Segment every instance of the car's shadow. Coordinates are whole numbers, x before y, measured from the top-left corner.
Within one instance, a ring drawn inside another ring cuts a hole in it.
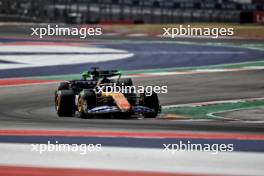
[[[137,115],[132,116],[128,116],[122,115],[124,116],[120,115],[122,116],[118,115],[119,116],[115,115],[96,115],[98,116],[94,116],[87,118],[83,118],[84,120],[89,119],[109,119],[107,120],[111,119],[126,120],[139,120],[143,118],[140,116],[135,116]]]

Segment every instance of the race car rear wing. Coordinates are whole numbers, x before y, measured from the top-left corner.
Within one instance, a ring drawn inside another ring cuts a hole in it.
[[[82,76],[87,78],[88,77],[92,77],[93,80],[97,80],[101,78],[106,78],[110,77],[117,76],[121,77],[122,73],[121,75],[121,71],[115,70],[102,70],[98,71],[97,69],[99,68],[95,67],[94,67],[92,71],[88,71],[83,73]]]
[[[89,73],[93,76],[99,76],[99,78],[108,77],[118,76],[121,75],[121,74],[122,73],[117,70],[104,70],[100,71],[92,71]]]

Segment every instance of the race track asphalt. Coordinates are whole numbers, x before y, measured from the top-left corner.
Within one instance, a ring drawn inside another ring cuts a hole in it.
[[[55,112],[54,105],[54,92],[58,84],[49,84],[47,85],[39,85],[8,87],[0,87],[0,128],[10,128],[14,129],[21,128],[52,129],[98,129],[102,130],[106,129],[117,130],[123,129],[128,130],[173,130],[232,131],[252,131],[263,132],[264,128],[263,124],[248,124],[240,121],[208,120],[176,120],[154,119],[92,119],[64,118],[58,118]],[[126,70],[158,68],[198,66],[203,66],[219,64],[236,63],[248,61],[256,61],[264,59],[264,52],[259,50],[222,46],[211,46],[205,43],[195,44],[178,43],[173,41],[149,40],[140,40],[98,40],[81,43],[82,47],[86,47],[90,45],[103,48],[108,48],[124,50],[135,55],[132,57],[121,60],[111,61],[94,64],[86,63],[88,64],[69,65],[34,68],[9,69],[0,71],[0,78],[49,75],[79,73],[90,68],[92,66],[99,66],[103,69],[122,69]],[[220,73],[204,73],[183,75],[165,76],[160,76],[144,78],[133,78],[136,85],[168,85],[168,94],[163,94],[159,95],[162,105],[168,105],[197,102],[201,102],[221,100],[229,100],[243,98],[254,98],[263,97],[264,80],[263,79],[264,70],[255,70],[250,71],[240,71]],[[18,40],[0,40],[0,41],[12,43]],[[15,53],[6,53],[2,51],[0,55],[17,54]],[[20,39],[19,42],[33,42]],[[19,55],[24,55],[31,54],[21,52]],[[34,53],[34,57],[38,57],[38,53]]]
[[[55,83],[37,85],[0,87],[0,174],[6,175],[16,171],[13,175],[25,175],[25,170],[14,167],[9,168],[4,166],[42,167],[49,168],[59,167],[66,168],[102,169],[102,175],[107,175],[106,169],[113,170],[117,169],[133,171],[151,171],[150,175],[154,175],[154,172],[171,172],[177,175],[244,175],[263,175],[263,143],[263,137],[264,127],[263,123],[255,123],[245,122],[253,114],[249,111],[243,111],[244,116],[233,121],[225,119],[218,120],[206,119],[166,119],[161,117],[157,119],[123,118],[113,119],[109,118],[81,119],[75,117],[69,118],[59,118],[55,112],[54,101],[54,92],[59,84]],[[75,43],[82,47],[95,46],[99,48],[108,48],[122,50],[135,55],[129,58],[92,64],[88,62],[82,64],[0,70],[0,78],[7,78],[31,76],[77,74],[89,69],[93,66],[98,66],[102,69],[117,69],[126,70],[200,66],[257,61],[264,61],[264,52],[260,50],[241,48],[240,44],[250,44],[253,40],[245,40],[221,39],[217,40],[197,39],[195,45],[193,39],[172,40],[135,38],[118,40],[114,38],[77,41],[65,40],[55,41],[55,39],[45,41],[39,40],[34,41],[28,37],[24,38],[17,34],[25,33],[25,31],[13,26],[9,29],[0,27],[0,43],[4,48],[7,43],[13,46],[13,54],[2,48],[0,55],[0,64],[13,64],[5,58],[25,56],[35,58],[46,58],[52,56],[71,57],[73,53],[78,57],[82,55],[89,57],[83,53],[75,53],[71,49],[65,53],[59,53],[55,49],[47,53],[32,51],[32,53],[16,52],[16,44],[29,44],[27,49],[35,43],[45,44],[58,42],[62,44]],[[189,103],[264,97],[264,82],[263,78],[264,70],[259,69],[249,71],[215,72],[144,77],[133,78],[135,85],[168,85],[168,93],[159,95],[162,106]],[[84,155],[73,152],[48,152],[42,155],[32,152],[31,144],[47,144],[48,141],[70,144],[83,144],[98,143],[103,145],[103,151]],[[216,144],[234,144],[234,152],[220,152],[216,155],[204,152],[177,152],[173,154],[163,152],[164,144],[177,144],[181,141],[202,144],[207,143],[212,146]],[[225,42],[235,43],[236,47],[230,47],[216,44]],[[109,136],[114,133],[123,133],[132,134],[135,136]],[[46,174],[36,168],[41,175],[56,175],[53,169]],[[39,175],[30,168],[26,173]],[[60,174],[71,174],[64,170],[59,170]],[[241,116],[235,112],[226,116]],[[174,136],[159,137],[167,133]],[[156,134],[155,138],[143,134]],[[85,174],[91,175],[90,171],[84,170]],[[264,41],[258,40],[258,44],[262,45]],[[263,121],[262,116],[258,116],[258,120]],[[102,132],[104,136],[94,136]],[[11,35],[5,35],[11,31]]]
[[[131,118],[122,118],[114,119],[108,118],[80,119],[75,117],[69,118],[59,118],[55,112],[54,101],[54,93],[59,83],[49,83],[36,85],[0,87],[0,156],[1,154],[0,165],[39,167],[88,168],[107,169],[138,170],[156,172],[162,171],[179,173],[200,173],[210,175],[263,175],[263,137],[264,127],[263,123],[251,123],[245,122],[249,117],[232,121],[225,119],[218,120],[206,119],[167,119],[162,117],[155,119]],[[259,69],[249,71],[215,72],[184,74],[165,76],[137,77],[133,79],[135,85],[143,85],[168,86],[168,93],[159,95],[162,106],[179,104],[238,99],[243,98],[256,98],[263,97],[264,82],[263,78],[264,70]],[[117,42],[98,44],[98,47],[103,47],[126,50],[136,56],[122,60],[99,63],[103,68],[112,69],[138,69],[210,65],[260,60],[264,58],[263,51],[238,48],[179,44],[141,43],[133,43],[129,42],[125,44]],[[72,144],[98,143],[103,145],[105,151],[82,156],[77,153],[71,152],[67,153],[53,152],[42,155],[30,151],[30,144],[47,143],[48,140]],[[79,73],[97,64],[86,64],[50,67],[0,70],[0,78],[49,75]],[[220,144],[231,144],[235,146],[234,152],[221,152],[217,155],[201,152],[179,152],[175,154],[161,152],[165,144],[173,144],[180,141],[201,144],[207,143],[211,145]],[[98,133],[104,133],[108,135],[112,133],[126,133],[135,134],[139,131],[140,136],[129,137],[125,136],[80,136],[85,132],[91,135]],[[153,139],[141,134],[151,134],[159,135],[173,133],[179,136],[161,138],[157,137]],[[81,133],[76,136],[66,136],[76,132]],[[2,167],[2,172],[16,169],[7,169]],[[53,132],[63,132],[57,137]],[[24,174],[18,169],[17,175]],[[184,138],[179,134],[186,134]],[[190,137],[196,135],[197,139]]]
[[[49,84],[47,85],[17,86],[15,87],[0,87],[0,128],[3,129],[57,129],[71,130],[84,129],[111,130],[144,131],[148,130],[169,131],[182,130],[221,131],[254,132],[264,132],[264,125],[256,123],[250,124],[239,121],[209,120],[176,120],[154,119],[89,119],[67,118],[61,118],[57,117],[54,107],[54,94],[57,84]],[[203,73],[186,75],[162,76],[143,78],[135,78],[133,82],[137,85],[168,85],[168,94],[159,94],[162,105],[166,105],[219,100],[225,100],[245,98],[263,97],[263,93],[264,83],[263,79],[264,70],[256,70],[254,71],[242,71],[219,73]]]

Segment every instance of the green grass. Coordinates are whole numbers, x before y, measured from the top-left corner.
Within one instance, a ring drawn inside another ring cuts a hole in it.
[[[212,105],[196,107],[181,107],[177,108],[163,109],[163,113],[166,114],[173,114],[178,115],[185,116],[198,119],[209,119],[214,117],[208,116],[209,113],[213,113],[221,111],[225,111],[237,109],[246,109],[251,108],[264,107],[264,100],[257,100],[255,101],[242,102],[234,103],[229,103]]]

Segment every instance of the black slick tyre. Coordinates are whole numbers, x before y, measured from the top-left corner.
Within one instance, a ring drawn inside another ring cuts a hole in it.
[[[154,110],[154,113],[147,113],[143,114],[144,118],[156,118],[160,110],[160,106],[158,97],[156,93],[154,92],[151,93],[153,94],[149,96],[145,95],[147,94],[145,93],[141,95],[142,101],[142,105],[151,109]]]
[[[82,90],[84,91],[80,92],[78,100],[77,109],[78,113],[78,117],[81,118],[85,119],[86,118],[92,118],[93,116],[92,114],[88,114],[87,111],[88,110],[93,108],[96,107],[96,97],[95,93],[91,90]]]
[[[55,92],[55,108],[58,116],[61,117],[72,117],[75,113],[75,108],[76,110],[75,103],[75,95],[73,91],[71,90],[59,90]]]

